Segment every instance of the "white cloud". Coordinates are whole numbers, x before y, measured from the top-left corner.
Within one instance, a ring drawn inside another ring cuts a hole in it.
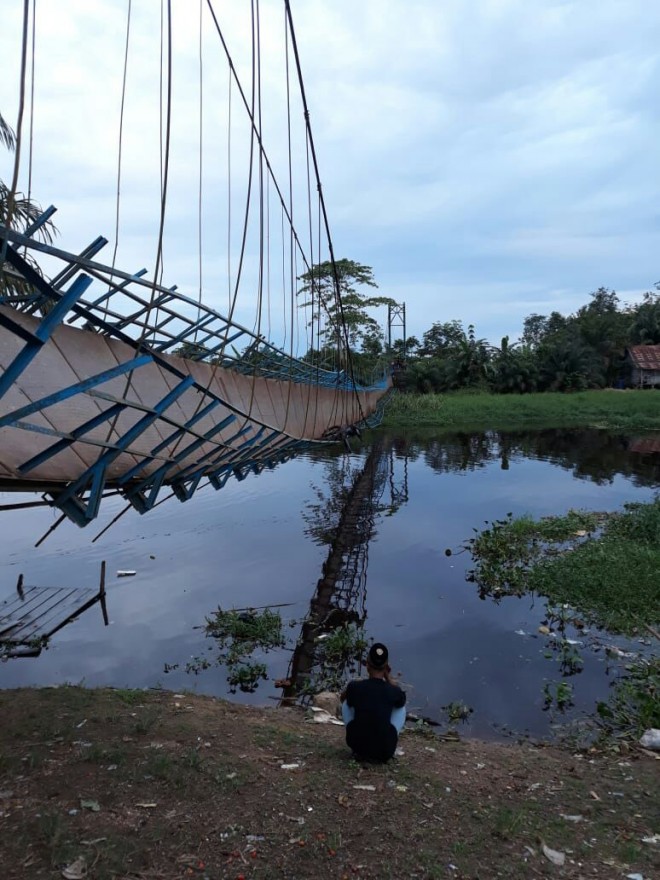
[[[337,254],[372,265],[382,292],[407,302],[409,332],[420,335],[432,321],[459,318],[476,323],[478,334],[496,339],[533,311],[573,310],[600,284],[640,293],[660,276],[657,261],[659,183],[654,150],[660,136],[657,95],[660,84],[660,8],[643,0],[446,0],[412,0],[404,4],[383,0],[307,0],[292,4],[312,121]],[[76,250],[101,232],[113,238],[118,128],[127,5],[123,0],[40,0],[38,11],[33,191],[40,200],[57,203],[62,245]],[[161,44],[159,3],[134,0],[126,100],[119,261],[127,269],[154,265],[160,192],[159,78]],[[199,6],[175,0],[173,130],[164,279],[194,296],[197,290]],[[204,286],[216,306],[226,303],[228,78],[226,61],[204,4]],[[283,5],[277,0],[261,0],[263,120],[265,144],[284,189],[288,188]],[[237,265],[248,162],[247,130],[236,90],[232,94],[232,264]],[[16,117],[21,13],[16,4],[4,13],[0,44],[6,74],[0,85],[0,108],[9,121]],[[249,96],[250,42],[249,4],[213,4]],[[293,102],[295,189],[301,197],[294,214],[302,240],[309,240],[300,103]],[[251,222],[241,319],[252,324],[257,274],[257,226]],[[271,190],[272,299],[281,298],[280,216]],[[9,156],[0,156],[0,176],[9,177]]]

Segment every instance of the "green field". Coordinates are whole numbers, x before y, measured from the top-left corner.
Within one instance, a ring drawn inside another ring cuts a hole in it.
[[[397,393],[387,407],[382,425],[387,428],[409,426],[434,426],[448,430],[472,430],[571,427],[592,427],[639,431],[660,431],[660,393],[653,391],[635,391],[595,390],[575,393],[541,393],[521,395],[497,395],[488,393],[410,394]]]

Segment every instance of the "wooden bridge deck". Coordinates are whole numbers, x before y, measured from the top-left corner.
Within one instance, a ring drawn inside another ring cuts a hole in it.
[[[105,602],[105,563],[103,563],[99,588],[82,588],[24,585],[20,576],[16,591],[13,595],[0,601],[0,657],[37,657],[52,636],[94,605],[100,602],[105,624],[109,624]]]

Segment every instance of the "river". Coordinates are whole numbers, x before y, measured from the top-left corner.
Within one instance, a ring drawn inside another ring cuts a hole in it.
[[[382,433],[349,455],[338,450],[313,452],[241,482],[231,481],[218,493],[208,486],[183,505],[174,498],[143,517],[131,510],[94,544],[92,538],[125,506],[118,497],[105,500],[100,518],[83,531],[66,521],[35,550],[34,544],[56,519],[53,510],[42,508],[2,513],[0,536],[0,600],[13,595],[19,572],[27,584],[78,587],[98,585],[100,560],[108,561],[107,600],[110,623],[106,628],[98,605],[56,634],[39,657],[12,659],[0,664],[1,687],[71,683],[194,690],[251,703],[274,705],[282,692],[273,683],[296,670],[314,675],[320,628],[310,626],[310,600],[315,624],[331,610],[336,623],[361,623],[368,638],[385,642],[407,688],[409,705],[419,715],[441,721],[447,705],[459,702],[471,710],[462,728],[464,734],[492,738],[512,733],[546,738],[560,718],[544,709],[543,684],[559,679],[556,661],[548,658],[546,640],[537,632],[546,610],[542,596],[480,600],[476,586],[466,581],[470,554],[455,552],[475,530],[507,513],[543,516],[578,508],[613,511],[627,502],[653,499],[660,479],[660,443],[596,430],[439,435],[433,431]],[[217,645],[204,634],[203,623],[215,609],[276,606],[283,619],[287,646],[253,654],[268,674],[251,693],[229,693],[226,667],[214,663]],[[603,642],[634,648],[634,643],[604,634],[584,652],[584,670],[573,678],[575,704],[569,718],[593,711],[596,701],[606,697],[612,678]],[[188,673],[185,664],[202,656],[208,668]],[[119,570],[135,570],[135,576],[118,578]],[[24,499],[4,494],[2,504]]]

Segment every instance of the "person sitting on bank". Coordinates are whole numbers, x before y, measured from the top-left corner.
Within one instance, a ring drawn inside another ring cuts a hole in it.
[[[406,695],[393,678],[388,663],[388,650],[384,644],[375,642],[370,649],[367,661],[368,679],[350,682],[342,695],[342,715],[346,728],[346,742],[358,758],[382,762],[389,760],[395,753],[399,734],[405,722],[405,708]]]

